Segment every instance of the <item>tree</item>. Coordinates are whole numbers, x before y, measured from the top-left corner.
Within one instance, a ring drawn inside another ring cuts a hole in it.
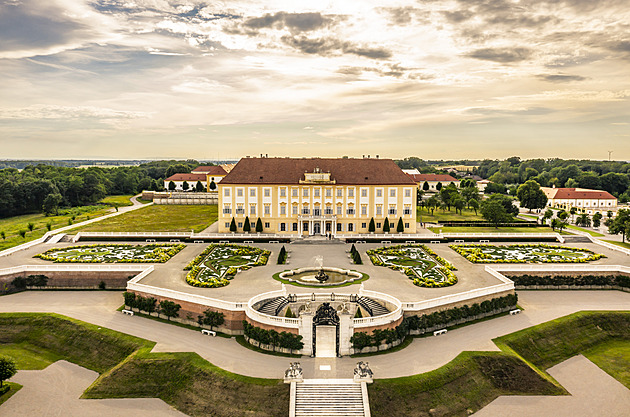
[[[234,217],[233,216],[230,225],[230,232],[236,232],[237,230],[237,225]]]
[[[561,231],[567,226],[567,222],[562,220],[559,218],[553,218],[551,222],[551,226],[553,231],[557,230]]]
[[[441,190],[443,186],[441,182],[438,182],[436,185],[436,190],[439,191]]]
[[[146,297],[148,298],[144,298],[143,302],[142,309],[150,315],[154,312],[156,311],[156,307],[157,301],[155,298],[151,297]]]
[[[251,226],[250,221],[248,216],[247,216],[244,221],[243,230],[244,232],[248,232],[248,234],[251,230]]]
[[[6,232],[4,231],[0,231],[0,238],[1,236],[4,241],[6,238]]]
[[[205,191],[205,188],[201,182],[202,181],[197,181],[196,185],[195,186],[195,191],[197,192],[201,192]]]
[[[368,230],[370,233],[374,233],[376,229],[375,225],[375,221],[373,217],[372,217],[369,223]]]
[[[429,183],[426,181],[425,181],[422,187],[423,191],[427,192],[430,188]]]
[[[170,191],[174,191],[176,189],[176,185],[174,181],[169,181],[168,186],[168,190]]]
[[[397,232],[399,233],[403,233],[405,229],[402,217],[400,217],[397,226]]]
[[[595,228],[599,228],[601,225],[602,214],[599,212],[598,212],[594,214],[592,219],[593,221],[593,227]]]
[[[484,219],[493,224],[498,229],[499,224],[507,222],[511,220],[511,215],[508,214],[505,208],[501,202],[495,199],[489,199],[481,203],[481,213]]]
[[[162,300],[164,301],[160,301],[159,306],[160,306],[160,310],[167,318],[170,322],[170,318],[178,316],[181,305],[175,303],[169,300]]]
[[[630,239],[630,209],[621,209],[617,211],[617,215],[614,219],[610,219],[605,222],[608,228],[610,234],[622,234],[622,241],[625,242],[626,238]]]
[[[575,207],[571,207],[570,210],[571,217],[572,221],[574,221],[574,217],[577,212],[577,208]]]
[[[213,311],[208,309],[204,311],[204,316],[202,320],[204,325],[210,326],[211,331],[214,327],[222,325],[225,321],[225,317],[224,313]]]
[[[383,228],[383,232],[386,233],[390,232],[390,224],[388,218],[386,218],[384,219]]]
[[[214,181],[211,181],[210,185],[209,183],[209,189],[212,191],[214,191],[217,187],[216,183]]]
[[[42,205],[42,209],[45,215],[48,216],[53,213],[57,216],[58,212],[59,204],[63,201],[63,197],[58,192],[49,194],[48,194],[44,200]]]
[[[531,212],[532,209],[541,209],[545,207],[548,199],[546,195],[541,189],[539,184],[533,180],[529,180],[518,187],[516,194],[520,202],[520,206],[527,208]]]
[[[255,228],[255,230],[258,234],[259,233],[263,232],[263,224],[261,219],[260,216],[257,220]]]
[[[442,187],[439,193],[440,200],[444,203],[449,211],[454,202],[456,198],[460,197],[459,191],[455,185],[452,183],[445,187]]]
[[[34,223],[30,222],[28,222],[27,225],[28,230],[31,232],[33,231],[34,227]]]
[[[0,357],[0,387],[2,387],[5,380],[7,380],[14,376],[17,372],[17,368],[14,360],[8,357]]]
[[[475,211],[475,215],[477,215],[477,212],[480,206],[480,205],[479,201],[475,199],[472,199],[468,201],[468,206]]]
[[[461,190],[461,194],[464,199],[468,202],[468,207],[470,208],[469,202],[473,200],[480,200],[480,197],[478,189],[476,186],[466,186]]]
[[[187,191],[190,187],[187,181],[184,181],[182,184],[182,189],[183,191]]]
[[[466,204],[465,200],[460,196],[458,195],[454,198],[453,198],[451,202],[455,209],[456,209],[456,213],[458,212],[462,215],[462,211]]]
[[[589,215],[585,213],[582,213],[576,220],[576,225],[584,227],[589,227],[591,224],[591,219]]]
[[[548,208],[544,213],[543,217],[543,221],[546,225],[546,222],[547,220],[552,218],[554,213],[552,209]]]
[[[431,212],[431,215],[433,215],[434,210],[439,206],[439,202],[437,198],[435,196],[431,196],[426,202],[428,210],[432,211]]]
[[[18,232],[21,237],[24,238],[25,238],[27,231],[23,229],[20,229],[22,230],[18,230],[20,231]]]

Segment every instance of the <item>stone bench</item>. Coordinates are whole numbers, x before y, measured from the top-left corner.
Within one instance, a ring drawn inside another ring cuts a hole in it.
[[[487,240],[481,240],[478,242],[483,243],[488,243],[491,241]]]
[[[195,240],[194,243],[204,243],[204,241],[202,240]]]
[[[464,240],[455,240],[454,243],[464,243]]]
[[[278,244],[281,243],[277,240],[275,240],[271,241],[270,239],[269,243],[272,244]]]
[[[431,244],[440,244],[441,242],[442,241],[437,241],[433,240],[435,241],[430,241]]]
[[[447,329],[440,329],[442,330],[437,330],[433,332],[434,337],[435,336],[438,336],[444,334],[448,333],[447,332]]]
[[[415,241],[412,241],[409,240],[405,241],[405,244],[415,244]]]
[[[383,240],[382,239],[381,244],[391,244],[391,241],[389,240]]]
[[[179,243],[180,241],[180,239],[170,239],[170,242],[175,243]]]
[[[219,244],[227,244],[230,242],[227,240],[221,240],[220,239]]]
[[[511,315],[515,315],[520,313],[522,311],[519,309],[513,309],[515,310],[510,310],[509,313]]]
[[[146,239],[146,242],[149,242],[147,243],[152,242],[156,242],[156,239]]]
[[[245,244],[252,244],[255,242],[252,240],[246,240],[242,242]]]
[[[134,312],[133,311],[124,309],[123,311],[122,309],[122,313],[128,315],[133,316],[134,314]]]
[[[203,335],[207,335],[216,336],[216,332],[211,330],[206,329],[202,329],[201,332]]]

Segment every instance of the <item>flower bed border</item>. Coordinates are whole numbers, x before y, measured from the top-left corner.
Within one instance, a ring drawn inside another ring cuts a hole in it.
[[[63,248],[51,248],[42,253],[32,256],[38,258],[56,263],[162,263],[166,262],[186,247],[186,245],[180,243],[176,244],[170,243],[151,243],[146,245],[122,244],[95,244],[71,246]],[[137,259],[101,260],[86,260],[62,258],[48,255],[51,253],[77,249],[95,248],[98,247],[103,247],[150,248],[171,247],[161,258],[151,259]]]
[[[483,243],[480,244],[468,243],[458,244],[449,245],[450,248],[469,261],[473,263],[493,264],[514,263],[586,263],[607,257],[605,255],[596,253],[589,249],[583,248],[577,248],[568,246],[544,244],[545,243],[529,244],[525,243],[505,245],[498,245]],[[544,259],[537,261],[533,261],[521,259],[480,259],[471,254],[466,254],[464,247],[469,248],[498,248],[502,247],[507,248],[535,248],[558,249],[563,249],[575,251],[580,251],[591,254],[589,257],[572,260],[568,259],[558,260]]]

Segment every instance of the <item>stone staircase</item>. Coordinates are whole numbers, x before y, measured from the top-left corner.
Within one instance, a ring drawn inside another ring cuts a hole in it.
[[[370,412],[367,391],[367,386],[365,382],[357,383],[350,379],[307,379],[302,382],[291,382],[291,399],[289,417],[370,417]]]
[[[373,317],[378,316],[384,315],[389,313],[389,310],[382,305],[376,301],[370,298],[366,297],[358,297],[357,303]]]
[[[591,241],[588,237],[584,236],[570,236],[566,235],[562,237],[564,237],[565,243],[591,243]]]
[[[328,239],[324,236],[315,235],[296,239],[292,240],[291,244],[345,244],[345,240],[336,238]]]
[[[253,306],[254,309],[262,313],[274,316],[278,315],[281,310],[289,303],[288,297],[274,297],[276,298],[267,299]]]

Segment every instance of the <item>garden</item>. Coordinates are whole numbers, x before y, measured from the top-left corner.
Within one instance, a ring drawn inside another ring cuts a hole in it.
[[[587,249],[556,245],[542,244],[522,244],[502,245],[480,244],[457,244],[449,246],[455,251],[473,263],[584,263],[597,260],[606,256],[596,253]]]
[[[238,271],[245,270],[255,266],[266,265],[270,252],[266,250],[249,246],[236,245],[232,244],[213,244],[207,248],[190,263],[184,269],[189,271],[186,277],[187,284],[198,287],[213,288],[226,286]]]
[[[376,249],[367,251],[367,254],[374,265],[387,267],[394,270],[398,270],[402,271],[413,281],[414,285],[432,288],[450,286],[457,283],[457,279],[453,272],[456,268],[451,263],[440,257],[433,251],[424,245],[396,245],[398,246],[383,247]]]
[[[99,244],[75,246],[63,248],[53,248],[34,256],[41,259],[58,263],[163,263],[167,261],[187,246],[183,244],[157,244],[152,244],[141,245],[123,244]]]

